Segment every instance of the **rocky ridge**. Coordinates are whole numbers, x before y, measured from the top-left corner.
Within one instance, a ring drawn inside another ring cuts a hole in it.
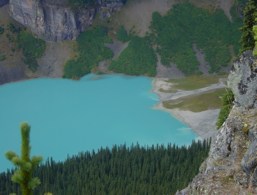
[[[228,85],[232,90],[235,96],[234,105],[227,119],[217,133],[212,142],[208,158],[204,162],[201,167],[198,175],[192,181],[187,188],[177,193],[177,195],[194,194],[241,194],[239,195],[257,194],[257,111],[257,59],[252,56],[252,52],[248,51],[243,53],[240,58],[240,59],[235,62],[228,78]]]
[[[123,4],[123,0],[114,0],[110,1],[102,0],[97,0],[96,5],[92,6],[83,7],[77,8],[73,8],[68,4],[68,0],[57,0],[53,1],[49,0],[10,0],[9,4],[10,12],[11,16],[17,21],[30,29],[34,33],[38,36],[46,40],[50,41],[73,40],[83,31],[91,25],[97,13],[99,13],[100,17],[103,18],[110,17],[111,13],[120,9]]]

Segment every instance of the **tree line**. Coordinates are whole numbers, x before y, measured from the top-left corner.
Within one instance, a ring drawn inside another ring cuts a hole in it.
[[[178,190],[187,186],[188,184],[197,173],[201,164],[208,154],[210,143],[209,141],[195,141],[189,146],[184,146],[180,147],[170,144],[168,146],[160,145],[145,147],[138,145],[133,145],[129,147],[125,145],[115,145],[111,148],[102,148],[97,151],[86,152],[70,157],[63,162],[55,162],[52,158],[48,159],[45,163],[37,168],[34,173],[41,181],[41,185],[35,189],[35,194],[43,194],[49,192],[56,195],[81,194],[173,194]],[[20,194],[18,185],[11,182],[11,176],[15,170],[10,170],[0,174],[0,195],[6,195],[12,193]]]

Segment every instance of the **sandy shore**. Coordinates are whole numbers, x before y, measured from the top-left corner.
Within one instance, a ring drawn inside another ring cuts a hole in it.
[[[219,109],[208,110],[200,112],[194,112],[186,110],[174,109],[168,109],[164,107],[163,108],[162,101],[165,101],[169,99],[173,99],[179,94],[173,93],[165,93],[158,91],[161,89],[167,90],[171,88],[172,88],[172,83],[165,82],[166,79],[162,78],[155,78],[153,82],[153,92],[157,94],[158,95],[160,99],[160,103],[154,107],[158,109],[165,111],[169,113],[174,117],[186,124],[194,130],[197,135],[204,139],[207,138],[212,137],[217,132],[216,127],[216,123],[219,112]],[[185,91],[185,95],[182,96],[184,97],[190,95],[199,93],[205,91],[205,90],[194,90],[192,91]],[[223,87],[222,84],[216,84],[206,88],[206,90],[207,90]],[[181,94],[181,90],[179,93]]]

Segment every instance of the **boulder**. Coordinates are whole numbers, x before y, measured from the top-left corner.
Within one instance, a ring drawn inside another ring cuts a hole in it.
[[[257,106],[256,98],[257,86],[257,69],[256,58],[253,57],[251,51],[248,51],[243,53],[239,59],[235,62],[231,71],[228,77],[228,85],[232,90],[234,94],[235,98],[235,104],[236,106],[240,106],[246,108],[256,108]]]

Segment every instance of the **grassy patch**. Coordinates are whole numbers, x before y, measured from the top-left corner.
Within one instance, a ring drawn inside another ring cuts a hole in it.
[[[218,83],[220,78],[225,78],[225,76],[217,76],[219,75],[209,76],[200,75],[198,76],[189,76],[184,78],[178,79],[171,79],[167,82],[170,82],[175,85],[172,86],[173,91],[174,90],[193,90],[198,89],[209,86],[209,85],[213,84]]]
[[[69,78],[78,79],[86,74],[90,73],[92,69],[97,66],[99,62],[103,60],[112,58],[113,54],[111,50],[109,48],[105,47],[105,43],[109,43],[112,41],[108,36],[108,29],[104,27],[94,27],[85,32],[81,33],[77,39],[78,49],[78,57],[75,59],[69,60],[66,64],[64,70],[64,76],[65,78]]]
[[[37,59],[43,55],[46,47],[46,42],[41,39],[36,38],[30,33],[24,30],[19,32],[18,33],[18,39],[17,39],[19,47],[22,49],[24,57],[24,63],[28,65],[29,69],[33,71],[34,72],[36,71],[38,66]]]
[[[204,111],[210,109],[217,109],[221,107],[222,105],[221,97],[225,92],[227,90],[223,89],[218,89],[214,91],[207,92],[203,94],[189,96],[175,100],[164,101],[163,104],[164,107],[170,109],[178,108],[184,110],[189,110],[195,112],[199,112]]]
[[[165,65],[169,65],[171,61],[178,65],[176,66],[187,75],[199,73],[198,64],[199,64],[194,53],[192,46],[194,44],[205,53],[205,57],[211,67],[210,72],[218,72],[221,68],[229,63],[232,57],[228,48],[233,44],[235,51],[233,52],[237,55],[239,46],[238,41],[240,37],[239,27],[241,26],[241,20],[234,18],[232,24],[225,15],[223,11],[218,9],[214,11],[210,11],[195,7],[188,3],[176,4],[165,16],[161,16],[159,13],[155,12],[152,17],[151,27],[153,39],[157,46],[157,51],[161,57],[161,62]]]
[[[172,83],[172,86],[168,89],[162,89],[162,88],[158,91],[165,93],[174,93],[178,91],[179,90],[183,90],[187,91],[194,90],[210,86],[211,85],[219,82],[219,80],[223,78],[224,79],[228,76],[226,75],[212,75],[208,76],[202,75],[196,75],[192,76],[188,76],[183,78],[175,79],[170,79],[166,82]]]
[[[127,48],[122,52],[117,60],[113,61],[109,68],[113,71],[121,73],[123,73],[131,75],[142,75],[155,76],[156,74],[156,68],[157,58],[155,53],[148,40],[148,38],[142,38],[135,36],[133,37],[132,37]]]
[[[162,89],[164,88],[159,89],[160,92],[165,93],[173,93],[177,92],[177,89],[176,89],[172,87],[169,89]]]

